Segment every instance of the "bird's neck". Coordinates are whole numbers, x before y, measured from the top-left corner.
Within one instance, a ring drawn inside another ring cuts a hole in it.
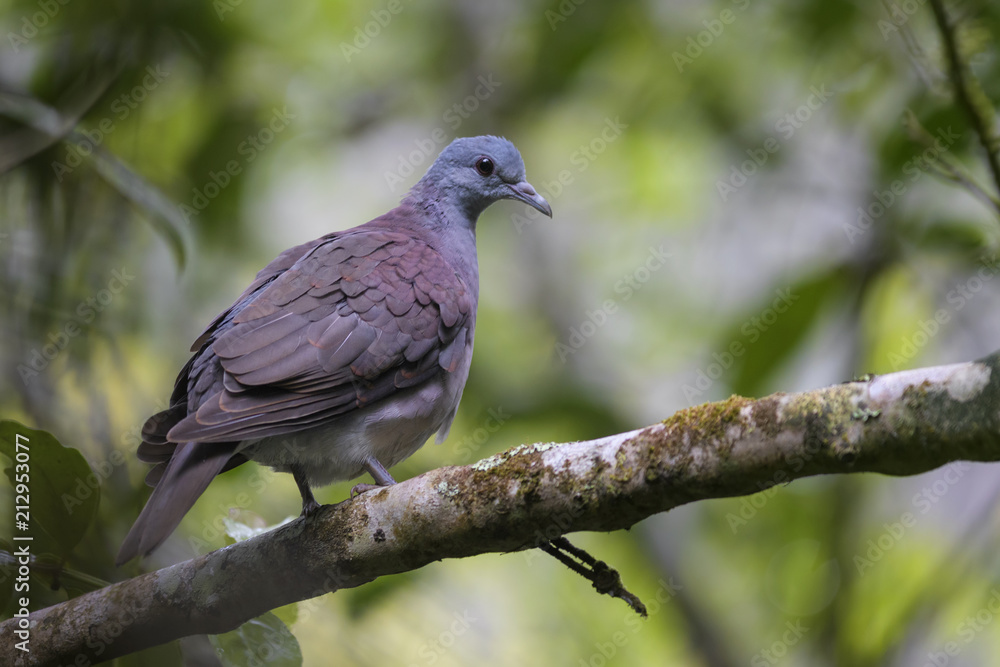
[[[438,251],[467,284],[474,294],[478,297],[478,262],[476,246],[476,224],[480,211],[472,212],[454,202],[438,188],[419,182],[402,201],[397,209],[396,224],[403,224],[416,236]]]
[[[476,222],[489,203],[484,199],[473,198],[465,191],[456,186],[442,186],[436,181],[432,170],[413,186],[403,201],[425,209],[433,208],[438,211],[442,219],[450,223],[459,222],[475,231]]]

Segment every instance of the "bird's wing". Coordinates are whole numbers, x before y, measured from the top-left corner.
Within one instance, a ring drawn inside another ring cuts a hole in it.
[[[190,370],[188,414],[169,429],[166,439],[173,442],[229,442],[293,432],[370,404],[444,373],[457,371],[471,346],[475,299],[467,285],[432,247],[409,236],[376,228],[333,235],[316,241],[285,268],[259,274],[255,284],[199,338],[221,365],[222,376],[194,365]]]
[[[197,352],[208,341],[238,305],[247,303],[253,294],[265,287],[272,281],[289,269],[299,260],[320,245],[335,237],[336,233],[287,249],[257,273],[254,280],[236,301],[233,307],[222,312],[207,327],[191,346],[191,352]],[[184,377],[182,373],[178,378],[178,383]]]

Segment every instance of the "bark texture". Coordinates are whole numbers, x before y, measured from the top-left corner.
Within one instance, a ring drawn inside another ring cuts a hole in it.
[[[15,650],[17,618],[0,623],[0,665],[71,665],[80,656],[99,662],[192,634],[226,632],[272,608],[363,584],[383,575],[413,570],[436,560],[526,549],[569,532],[622,530],[649,516],[696,500],[752,494],[770,486],[810,475],[873,472],[895,475],[919,474],[956,460],[1000,461],[1000,356],[995,354],[978,361],[906,371],[796,394],[779,393],[759,399],[736,397],[683,410],[659,424],[593,441],[522,445],[467,466],[436,469],[392,487],[369,492],[254,538],[161,570],[121,582],[31,614],[31,653]]]

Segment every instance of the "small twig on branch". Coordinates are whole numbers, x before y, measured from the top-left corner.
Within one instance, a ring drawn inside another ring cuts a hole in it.
[[[998,143],[993,131],[995,120],[985,115],[980,107],[985,101],[984,94],[976,78],[962,59],[955,32],[955,27],[950,23],[942,0],[931,0],[931,5],[942,39],[948,63],[949,73],[957,102],[967,115],[972,126],[986,155],[987,162],[998,194],[1000,194],[1000,158],[997,151]]]
[[[938,175],[964,187],[975,197],[979,199],[988,207],[1000,215],[1000,198],[993,195],[977,182],[958,160],[950,158],[947,153],[940,151],[935,144],[935,137],[928,132],[911,109],[907,109],[903,117],[903,124],[912,140],[926,146],[929,150],[922,154],[925,158],[929,157],[930,165],[934,168]]]

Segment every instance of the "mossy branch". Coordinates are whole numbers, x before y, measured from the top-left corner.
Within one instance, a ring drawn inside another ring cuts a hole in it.
[[[696,500],[751,494],[769,486],[812,475],[863,472],[903,475],[921,473],[955,460],[1000,461],[1000,353],[979,361],[900,372],[797,394],[778,394],[755,400],[736,397],[683,410],[661,424],[592,441],[523,445],[469,466],[436,469],[392,487],[369,492],[255,538],[167,568],[115,584],[31,614],[31,654],[14,650],[17,618],[0,624],[0,665],[76,664],[79,655],[93,661],[106,660],[188,635],[226,632],[272,608],[370,582],[379,576],[413,570],[437,560],[528,549],[573,531],[611,531],[628,527],[649,516]]]

